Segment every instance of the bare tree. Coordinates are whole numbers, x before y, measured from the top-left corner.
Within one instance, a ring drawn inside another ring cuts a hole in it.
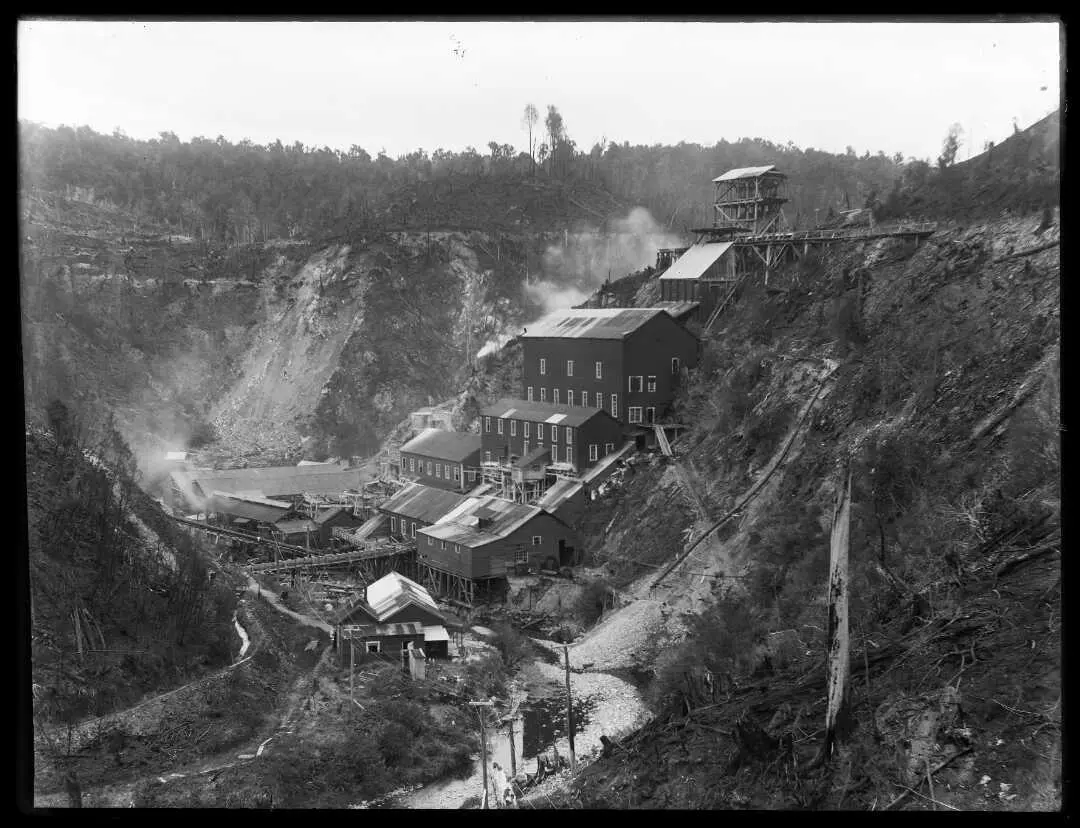
[[[528,133],[528,149],[532,166],[533,175],[535,176],[535,157],[534,152],[533,129],[537,123],[539,118],[537,109],[531,102],[525,106],[522,121],[523,125],[526,126]]]

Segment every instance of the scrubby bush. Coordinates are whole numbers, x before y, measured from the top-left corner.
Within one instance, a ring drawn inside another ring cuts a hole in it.
[[[532,649],[527,637],[515,629],[511,624],[501,623],[495,627],[496,635],[494,643],[507,669],[511,669],[520,662],[531,654]]]
[[[583,589],[574,604],[574,609],[577,615],[583,620],[586,625],[592,625],[600,618],[610,601],[611,587],[607,580],[602,578],[593,578],[586,582]]]

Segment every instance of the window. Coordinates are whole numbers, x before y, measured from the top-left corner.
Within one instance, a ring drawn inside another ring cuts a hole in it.
[[[614,443],[605,443],[605,456],[614,452]]]
[[[642,408],[638,406],[630,406],[628,409],[628,419],[630,423],[642,423]]]
[[[415,458],[411,457],[409,459],[409,468],[410,472],[415,472],[415,462],[416,464]]]
[[[650,424],[655,422],[655,414],[656,410],[655,407],[647,407],[645,411],[646,418],[645,422]]]
[[[433,472],[433,464],[431,460],[427,461],[427,474],[428,476],[432,476]]]
[[[602,379],[602,361],[595,361],[595,379]]]
[[[532,546],[540,546],[542,543],[542,536],[532,536]]]
[[[528,386],[527,389],[527,401],[532,402],[533,400],[533,386]]]
[[[540,358],[540,364],[539,371],[540,375],[546,375],[546,358]]]
[[[589,461],[598,461],[598,444],[589,444]]]
[[[400,466],[403,473],[406,469],[407,463],[407,458],[403,456],[400,459]]]
[[[442,463],[435,463],[435,476],[438,478],[442,478]]]
[[[503,418],[497,418],[497,433],[501,436],[503,433],[503,425],[504,421]]]
[[[584,388],[581,392],[581,405],[584,407],[588,407],[588,392]]]
[[[475,482],[476,476],[476,469],[469,469],[465,471],[465,477],[468,482]]]
[[[440,551],[444,551],[446,546],[445,541],[445,540],[440,539]]]
[[[557,405],[560,404],[560,394],[558,388],[553,388],[553,403]]]
[[[540,402],[547,402],[547,392],[546,388],[542,387],[540,389]]]
[[[647,381],[647,391],[650,393],[655,393],[657,389],[657,380],[656,376],[648,376]]]
[[[453,472],[453,480],[458,482],[461,478],[461,467],[457,465],[452,466]]]
[[[484,462],[486,462],[490,463],[491,461],[491,453],[488,449],[488,451],[484,451]]]
[[[530,429],[531,421],[524,421],[523,426],[524,430],[523,435],[525,438],[529,438],[530,434]]]
[[[568,444],[572,443],[573,439],[573,431],[572,427],[568,426],[564,428],[565,434],[565,442]]]
[[[517,546],[515,553],[515,564],[528,564],[529,558],[528,548],[523,544]]]
[[[391,534],[396,533],[396,518],[392,516],[390,518],[390,530]]]
[[[573,464],[574,460],[573,455],[573,448],[570,444],[565,447],[565,462],[569,464]]]
[[[568,407],[574,407],[574,391],[571,389],[567,389],[567,403]]]
[[[523,455],[527,455],[529,451],[530,445],[530,441],[527,439],[523,439]]]
[[[381,649],[379,641],[369,641],[365,642],[366,652],[372,654],[376,654],[380,653]]]
[[[510,436],[514,437],[517,433],[517,420],[510,420]]]
[[[603,395],[601,392],[597,392],[595,396],[595,400],[596,402],[595,407],[599,409],[603,409]]]
[[[574,361],[572,360],[567,360],[566,377],[573,377]]]
[[[553,424],[551,427],[551,442],[558,442],[558,426]]]
[[[628,376],[628,392],[641,392],[643,389],[643,376]]]
[[[417,537],[416,536],[416,526],[415,522],[411,522],[410,531],[410,536],[413,538]]]
[[[611,396],[611,408],[610,412],[612,417],[618,419],[618,406],[617,395],[613,394]]]
[[[680,359],[677,357],[671,357],[671,374],[678,374],[680,369]]]
[[[490,416],[484,416],[484,428],[485,432],[490,433],[491,429],[491,420]]]
[[[430,536],[426,536],[426,541],[428,546],[433,546],[433,540]]]

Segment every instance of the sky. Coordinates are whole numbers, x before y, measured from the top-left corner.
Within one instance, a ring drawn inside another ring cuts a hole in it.
[[[847,148],[934,159],[951,124],[960,123],[964,131],[958,159],[980,152],[986,140],[999,141],[1011,133],[1014,120],[1024,128],[1060,106],[1060,31],[1057,22],[861,22],[853,23],[560,21],[556,22],[160,22],[21,20],[17,30],[18,117],[52,126],[65,124],[148,139],[169,130],[185,141],[197,136],[347,149],[353,145],[395,156],[420,148],[460,151],[471,144],[484,154],[489,140],[526,149],[523,108],[533,102],[543,117],[550,103],[561,111],[568,135],[585,151],[602,139],[639,144],[712,143],[752,136],[840,153]]]

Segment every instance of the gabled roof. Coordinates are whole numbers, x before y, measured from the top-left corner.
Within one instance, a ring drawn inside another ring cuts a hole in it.
[[[380,623],[411,604],[422,608],[441,618],[442,615],[437,605],[425,588],[419,584],[395,572],[391,572],[368,586],[366,592],[367,603]]]
[[[366,601],[363,595],[358,595],[352,599],[337,611],[331,618],[332,624],[335,626],[343,624],[351,615],[358,611],[363,612],[371,622],[378,620],[375,612]]]
[[[471,547],[476,547],[497,541],[509,535],[530,520],[544,513],[540,508],[512,502],[492,496],[484,496],[476,498],[468,498],[467,502],[443,517],[433,525],[418,531],[434,538]],[[481,528],[481,519],[491,521]]]
[[[347,513],[347,509],[341,506],[337,506],[320,512],[314,519],[314,523],[321,525],[337,517],[343,513]]]
[[[658,307],[662,307],[677,320],[688,314],[700,306],[700,303],[695,301],[662,301],[656,303]]]
[[[571,308],[551,314],[528,326],[521,339],[542,338],[624,339],[658,314],[665,313],[661,308]]]
[[[557,425],[577,427],[599,415],[610,416],[603,409],[530,401],[511,398],[506,398],[484,408],[480,412],[481,416],[527,420]]]
[[[412,482],[394,496],[380,505],[379,510],[385,513],[391,513],[432,524],[447,513],[461,504],[466,498],[462,495],[451,491]]]
[[[678,279],[697,279],[708,270],[732,245],[731,241],[725,242],[709,242],[695,244],[679,257],[659,278],[663,280]]]
[[[535,446],[527,453],[515,461],[514,465],[519,468],[527,468],[543,458],[547,458],[545,462],[550,462],[551,444]]]
[[[756,178],[775,169],[775,165],[768,165],[767,166],[749,167],[732,169],[713,179],[713,183],[717,182],[747,178]]]
[[[428,428],[399,448],[401,452],[419,454],[460,463],[481,450],[481,438],[479,434],[454,432],[433,428]]]

